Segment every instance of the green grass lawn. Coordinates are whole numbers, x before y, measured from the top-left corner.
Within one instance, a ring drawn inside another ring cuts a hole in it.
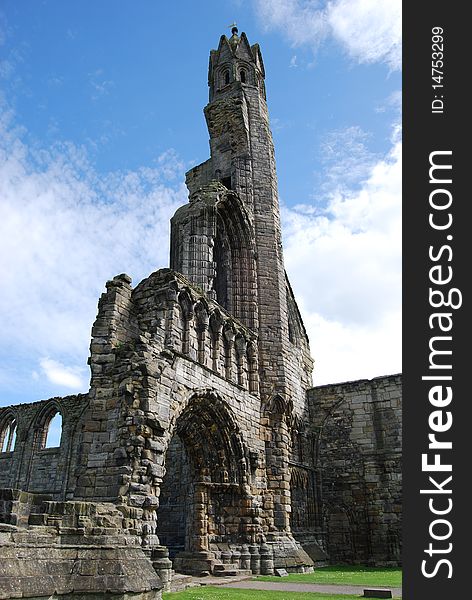
[[[278,581],[302,583],[340,584],[349,585],[363,585],[377,587],[401,587],[402,575],[401,568],[389,568],[358,566],[348,566],[338,565],[334,566],[322,567],[315,569],[314,573],[302,574],[291,574],[287,577],[282,578],[274,576],[261,576],[257,577],[258,580],[269,581]]]
[[[193,588],[182,592],[172,593],[163,593],[163,600],[266,600],[359,600],[359,595],[347,595],[316,593],[294,592],[268,591],[241,589],[230,588],[210,587]]]
[[[287,577],[259,576],[255,580],[298,583],[312,583],[350,585],[360,585],[374,587],[401,587],[402,572],[400,568],[384,568],[357,566],[347,566],[340,565],[317,568],[314,573],[306,574],[292,574]],[[163,593],[163,600],[313,600],[359,600],[360,595],[348,595],[302,592],[267,591],[206,586],[203,587],[192,588],[183,592],[171,593]]]

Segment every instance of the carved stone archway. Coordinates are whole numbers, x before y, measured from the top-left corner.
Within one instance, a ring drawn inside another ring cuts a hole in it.
[[[166,473],[161,486],[158,516],[158,533],[160,542],[168,547],[176,570],[196,574],[212,570],[213,565],[219,561],[222,551],[247,541],[247,502],[242,501],[247,495],[248,466],[242,438],[228,405],[215,394],[193,397],[175,421],[165,458]]]

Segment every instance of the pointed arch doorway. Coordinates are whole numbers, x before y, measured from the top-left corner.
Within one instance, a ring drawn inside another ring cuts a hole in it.
[[[229,407],[214,393],[194,396],[176,420],[166,454],[165,461],[166,472],[161,487],[158,514],[158,534],[161,544],[167,546],[176,571],[198,573],[211,570],[213,563],[221,557],[221,553],[248,541],[247,517],[250,513],[247,489],[247,461],[242,438]]]

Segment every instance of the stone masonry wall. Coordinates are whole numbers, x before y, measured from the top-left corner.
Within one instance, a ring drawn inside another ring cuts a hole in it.
[[[182,276],[169,269],[161,269],[143,281],[133,290],[126,274],[115,277],[100,300],[98,315],[92,331],[90,367],[92,371],[90,402],[84,417],[81,455],[77,470],[76,498],[120,502],[143,516],[138,530],[144,545],[151,548],[159,544],[160,518],[165,517],[159,506],[164,477],[172,458],[171,441],[176,434],[183,443],[191,464],[190,500],[178,503],[187,514],[174,517],[176,522],[182,517],[186,523],[185,548],[191,554],[219,555],[222,544],[241,548],[245,544],[257,551],[266,542],[282,547],[275,539],[285,536],[283,550],[275,558],[276,565],[295,568],[312,563],[296,544],[285,526],[286,515],[290,512],[289,474],[286,470],[289,440],[286,428],[274,439],[270,418],[261,419],[257,336]],[[194,570],[211,570],[212,566],[201,559]],[[266,465],[266,456],[274,457],[269,478]],[[164,523],[163,538],[169,536]],[[171,492],[165,500],[174,501]],[[284,421],[283,413],[277,417]]]
[[[400,564],[401,557],[401,374],[372,379],[317,387],[308,390],[308,398],[311,417],[309,438],[312,450],[319,518],[319,524],[322,528],[325,546],[332,562],[387,564]]]
[[[0,600],[29,597],[33,599],[48,598],[103,600],[110,598],[132,598],[136,600],[160,600],[164,582],[168,581],[170,562],[166,565],[167,569],[159,571],[159,579],[152,555],[144,553],[131,521],[114,504],[67,501],[53,501],[50,496],[34,494],[18,490],[0,488]]]
[[[0,435],[3,437],[8,434],[8,429],[13,425],[16,438],[7,452],[0,452],[0,488],[17,488],[27,491],[51,495],[55,499],[64,499],[72,494],[75,486],[74,466],[78,458],[82,415],[88,403],[88,395],[81,394],[61,398],[57,397],[29,404],[0,408]],[[59,447],[45,447],[50,420],[59,412],[62,417],[62,433]]]

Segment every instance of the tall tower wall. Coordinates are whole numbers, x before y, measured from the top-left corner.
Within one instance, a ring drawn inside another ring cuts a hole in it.
[[[294,410],[301,416],[305,402],[305,391],[311,384],[312,363],[305,331],[289,285],[284,268],[274,147],[270,128],[264,81],[265,73],[261,54],[257,44],[251,47],[244,32],[240,37],[235,29],[229,40],[222,35],[218,49],[211,51],[209,70],[209,103],[204,110],[210,137],[210,159],[186,173],[191,205],[180,210],[173,218],[171,267],[181,272],[223,304],[249,327],[256,328],[258,337],[262,403],[267,407],[276,395],[289,413]],[[210,234],[204,218],[196,227],[194,202],[204,194],[207,206],[212,196],[217,206],[216,192],[210,188],[217,181],[238,199],[240,219],[236,229],[246,228],[253,240],[249,255],[241,256],[240,246],[234,244],[230,231],[226,228],[227,240],[221,253],[218,236],[226,226],[222,219],[215,219],[215,231]],[[194,237],[200,233],[199,250],[179,248],[179,238],[185,223],[191,222]],[[225,293],[221,293],[221,272],[234,271],[228,278]],[[241,272],[233,277],[237,269],[235,263],[243,266]],[[296,313],[295,321],[290,325],[290,317]],[[231,255],[231,260],[225,260],[225,253]],[[238,293],[242,301],[238,303]]]

